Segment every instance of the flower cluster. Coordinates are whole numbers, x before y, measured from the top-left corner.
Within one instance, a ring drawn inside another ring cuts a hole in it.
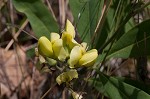
[[[67,63],[68,68],[71,68],[65,72],[64,72],[57,77],[56,80],[59,85],[64,82],[68,82],[72,80],[74,78],[78,78],[78,74],[76,68],[82,67],[86,67],[93,66],[97,57],[98,57],[98,54],[96,49],[94,49],[87,51],[87,43],[84,42],[80,44],[75,40],[75,31],[74,27],[70,21],[68,20],[67,19],[65,30],[64,28],[64,32],[63,30],[61,37],[58,33],[50,33],[50,39],[49,39],[44,36],[40,37],[38,41],[38,54],[44,58],[48,58],[50,66],[51,65],[57,65],[58,60],[59,61],[66,64]]]

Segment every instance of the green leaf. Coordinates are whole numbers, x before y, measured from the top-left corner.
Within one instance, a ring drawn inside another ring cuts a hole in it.
[[[13,3],[16,9],[20,12],[24,13],[27,17],[31,25],[33,30],[35,33],[35,34],[38,38],[42,36],[45,36],[49,38],[50,36],[50,32],[58,32],[58,24],[57,24],[52,16],[46,7],[42,2],[41,0],[13,0]]]
[[[126,33],[120,37],[120,38],[113,46],[107,58],[114,57],[119,57],[123,58],[134,57],[146,55],[150,55],[150,50],[149,52],[150,48],[149,44],[150,42],[150,28],[149,30],[150,19],[145,21],[144,21],[138,25],[134,27]]]
[[[90,41],[92,37],[98,21],[99,15],[100,17],[101,8],[99,7],[100,3],[100,1],[98,0],[69,0],[69,4],[74,17],[75,22],[78,22],[76,23],[77,25],[77,30],[82,40],[88,43],[90,43]]]
[[[145,92],[142,90],[131,85],[127,83],[122,81],[110,76],[108,76],[102,73],[99,73],[99,78],[97,78],[93,80],[94,84],[93,84],[96,89],[101,92],[104,92],[102,93],[111,99],[150,99],[150,95]]]
[[[32,59],[35,55],[35,48],[36,47],[32,48],[26,51],[26,54],[28,59]]]
[[[150,84],[146,84],[142,82],[140,82],[136,80],[131,79],[123,77],[114,77],[117,79],[131,85],[144,91],[149,94],[150,94]]]
[[[124,34],[126,30],[130,29],[133,24],[132,20],[130,20],[130,19],[131,15],[129,18],[129,16],[133,9],[130,8],[132,8],[130,0],[112,0],[112,1],[106,15],[105,21],[102,28],[99,32],[97,36],[98,39],[96,43],[96,48],[103,50],[105,48],[100,48],[104,46],[102,45],[109,45],[105,43],[110,39],[110,37],[113,35],[115,35],[115,39],[117,39],[122,35]],[[119,31],[116,30],[121,30],[121,32]],[[130,21],[128,22],[129,19]]]
[[[73,12],[74,19],[77,25],[77,30],[79,34],[79,36],[83,39],[81,40],[88,41],[89,38],[90,40],[89,31],[86,33],[87,34],[84,33],[86,28],[89,28],[88,21],[89,23],[89,8],[88,10],[89,6],[86,2],[80,2],[80,0],[69,0],[70,7],[72,12]],[[78,20],[78,16],[80,13],[81,17],[79,21]],[[86,35],[83,37],[83,34],[84,34]]]

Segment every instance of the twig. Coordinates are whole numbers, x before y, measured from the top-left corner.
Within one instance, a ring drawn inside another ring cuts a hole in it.
[[[44,99],[45,96],[58,84],[56,82],[54,85],[47,90],[47,92],[45,92],[45,94],[39,99]]]
[[[23,78],[25,77],[24,72],[22,67],[22,63],[20,62],[23,62],[19,59],[21,59],[21,57],[18,50],[19,46],[16,44],[14,45],[15,49],[14,47],[16,54],[17,58],[16,56],[16,61],[17,61],[20,68],[21,73]],[[24,84],[27,91],[27,85],[25,81]],[[15,47],[15,45],[16,45],[16,46]],[[27,93],[27,95],[28,95],[28,94]],[[28,97],[29,99],[29,96]]]
[[[33,68],[32,77],[31,81],[32,79],[32,85],[30,89],[31,93],[30,91],[30,99],[33,99],[34,97],[33,98],[34,94],[33,96],[34,90],[34,84],[35,76],[35,72],[36,68],[34,66]]]
[[[11,28],[9,26],[7,27],[4,29],[2,29],[4,30],[0,32],[0,38],[2,38],[2,36]]]
[[[26,25],[27,25],[28,21],[29,20],[25,20],[25,21],[17,32],[14,36],[14,38],[17,38],[22,30],[22,28],[23,30]],[[12,44],[14,43],[14,39],[11,39],[11,40],[7,46],[6,45],[5,51],[8,51]]]
[[[25,80],[28,76],[29,75],[27,75],[23,77],[18,85],[18,87],[17,85],[11,93],[10,96],[13,96],[14,93],[17,92],[18,88],[19,90],[19,86],[21,86],[21,85]]]
[[[50,11],[51,11],[53,17],[55,21],[57,21],[56,17],[54,13],[50,4],[48,0],[46,0],[46,2]]]
[[[24,51],[27,51],[37,46],[37,43],[36,43],[34,44],[33,44],[25,48]]]
[[[10,14],[11,24],[15,25],[14,24],[14,16],[13,13],[14,15],[13,11],[14,11],[13,7],[12,0],[8,1],[10,2]],[[13,26],[11,30],[13,37],[15,34],[15,28]]]
[[[98,23],[94,32],[94,34],[91,40],[92,44],[93,43],[96,36],[99,30],[100,32],[105,21],[106,15],[107,13],[112,0],[111,1],[107,0],[104,2],[104,4],[103,9],[101,14],[101,18],[100,16]]]
[[[3,65],[4,65],[3,59],[3,55],[1,54],[0,55],[0,59],[2,59],[0,65],[2,71],[6,80],[9,90],[12,91],[11,87],[10,83],[11,85],[11,83],[5,70]],[[4,53],[4,52],[1,51],[1,53]]]
[[[60,25],[62,29],[65,24],[66,13],[65,12],[65,1],[63,0],[59,0],[59,8],[60,18],[59,16],[60,20],[60,23],[62,25]]]

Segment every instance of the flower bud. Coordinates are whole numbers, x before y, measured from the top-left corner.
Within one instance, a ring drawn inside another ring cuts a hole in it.
[[[96,49],[93,49],[89,51],[84,54],[79,61],[79,65],[82,66],[87,66],[85,67],[91,66],[95,63],[97,56],[98,58],[98,53]]]
[[[52,45],[50,41],[44,36],[40,37],[40,39],[38,41],[38,50],[39,54],[43,56],[52,57],[53,55]]]
[[[73,37],[71,38],[75,38],[75,31],[74,27],[70,21],[68,20],[67,19],[65,30],[67,32]]]

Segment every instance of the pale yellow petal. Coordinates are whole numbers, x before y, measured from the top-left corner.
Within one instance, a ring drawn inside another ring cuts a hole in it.
[[[50,39],[53,44],[55,42],[53,41],[60,39],[60,35],[57,33],[52,32],[50,35]]]
[[[71,49],[75,46],[80,46],[79,42],[78,44],[73,38],[68,44],[69,48]]]
[[[79,60],[82,56],[82,51],[80,47],[81,46],[77,46],[73,47],[73,49],[71,51],[70,55],[70,59],[69,64],[70,68],[75,68],[75,66],[78,62]]]
[[[86,42],[82,42],[81,45],[86,51],[88,48],[88,47]]]
[[[63,44],[68,46],[70,50],[71,49],[75,46],[78,45],[81,45],[75,41],[71,35],[67,32],[63,32],[62,35]]]
[[[86,46],[87,48],[87,43],[84,42],[79,45],[81,47],[82,53],[83,54],[85,54],[87,49]]]
[[[65,44],[69,44],[72,40],[73,39],[71,35],[67,32],[63,32],[62,35],[62,39]]]
[[[53,46],[54,53],[57,58],[61,61],[65,61],[66,57],[68,57],[68,54],[65,50],[63,46],[63,42],[62,39],[59,39],[55,41],[52,46]]]
[[[64,72],[57,77],[56,80],[56,81],[59,85],[63,83],[64,82],[69,82],[74,78],[78,78],[78,75],[77,70],[73,69],[71,70],[70,70],[66,72]]]
[[[98,53],[96,49],[93,49],[89,51],[84,54],[79,61],[79,65],[82,66],[92,66],[95,62],[96,58],[97,60],[98,54]]]
[[[52,45],[50,41],[44,36],[40,37],[40,39],[38,41],[38,50],[39,54],[44,55],[42,56],[52,57],[53,55]]]
[[[75,31],[74,27],[71,22],[67,19],[65,30],[67,32],[71,35],[72,35],[73,39],[75,36]]]

